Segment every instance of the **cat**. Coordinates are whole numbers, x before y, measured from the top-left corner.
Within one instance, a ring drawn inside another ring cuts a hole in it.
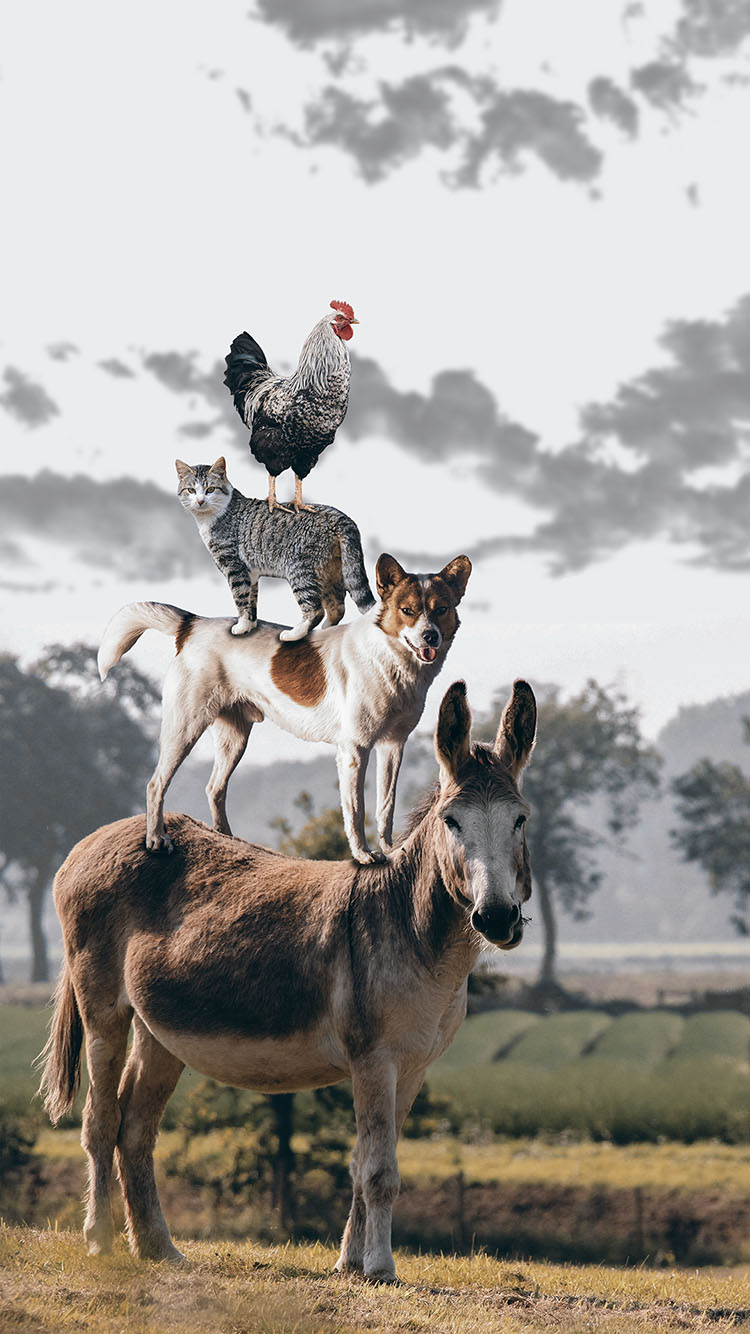
[[[178,496],[182,505],[195,518],[200,534],[218,567],[227,579],[239,616],[231,631],[238,636],[252,631],[257,623],[258,580],[262,575],[287,579],[304,616],[296,626],[280,632],[281,641],[300,640],[327,615],[327,624],[336,625],[344,615],[345,592],[349,593],[362,614],[376,603],[367,578],[359,531],[351,517],[324,504],[298,514],[277,509],[270,513],[265,499],[247,498],[233,486],[227,477],[224,457],[211,464],[189,465],[178,459],[174,462],[179,477]]]

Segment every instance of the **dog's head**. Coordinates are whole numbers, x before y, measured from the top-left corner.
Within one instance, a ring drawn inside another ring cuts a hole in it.
[[[471,563],[467,555],[459,555],[434,574],[407,573],[393,556],[385,553],[378,558],[376,570],[376,584],[381,605],[376,621],[385,634],[404,643],[418,661],[427,664],[441,660],[451,643],[460,623],[456,608],[463,597],[471,570]]]

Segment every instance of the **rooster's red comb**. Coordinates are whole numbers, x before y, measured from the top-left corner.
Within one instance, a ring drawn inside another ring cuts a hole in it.
[[[350,304],[343,301],[333,300],[330,303],[331,308],[338,310],[346,316],[351,321],[354,317],[354,313],[353,308]]]

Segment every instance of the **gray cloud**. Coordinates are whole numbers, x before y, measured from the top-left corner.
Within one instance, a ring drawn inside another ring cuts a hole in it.
[[[64,341],[49,346],[46,350],[52,359],[66,362],[70,356],[78,352],[77,346],[70,342]]]
[[[196,532],[194,522],[182,509],[177,499],[148,482],[141,482],[125,477],[101,483],[84,476],[64,477],[46,469],[30,480],[27,476],[12,475],[3,477],[4,531],[11,539],[44,538],[65,546],[73,556],[96,569],[111,572],[121,577],[168,578],[177,574],[198,575],[211,568],[212,562]],[[8,565],[27,563],[19,543],[13,541],[14,550],[4,552]]]
[[[600,76],[591,80],[588,87],[588,98],[590,107],[594,114],[617,125],[623,132],[633,138],[637,133],[639,125],[639,111],[635,102],[617,85],[611,79]]]
[[[364,179],[373,183],[429,147],[455,151],[456,166],[446,178],[453,187],[475,188],[485,167],[518,172],[529,155],[535,156],[562,180],[590,181],[600,172],[602,156],[584,131],[584,115],[575,104],[532,89],[500,90],[490,78],[468,76],[458,66],[445,66],[395,84],[380,82],[376,99],[358,98],[337,85],[325,88],[317,102],[307,108],[304,135],[288,136],[306,147],[335,146],[351,155]],[[457,91],[469,96],[474,103],[477,125],[471,128],[453,108],[453,97]]]
[[[671,60],[655,60],[631,71],[631,86],[656,108],[665,111],[678,110],[683,108],[686,102],[698,92],[699,88],[692,78],[685,65]]]
[[[235,410],[230,396],[223,382],[225,368],[223,362],[217,362],[209,372],[198,370],[195,354],[175,351],[151,353],[143,358],[143,366],[155,376],[162,385],[177,394],[185,395],[197,401],[202,400],[218,414],[211,422],[189,422],[180,426],[180,433],[201,439],[221,427],[228,429],[238,445],[247,445],[247,434]]]
[[[124,363],[116,358],[108,358],[98,362],[99,367],[107,373],[116,378],[134,378],[134,372]]]
[[[329,41],[348,42],[366,35],[398,27],[410,36],[421,34],[441,39],[450,44],[460,40],[474,14],[492,15],[498,11],[501,0],[412,0],[406,6],[399,0],[314,0],[257,0],[257,12],[262,19],[283,29],[292,41],[303,46]]]
[[[10,366],[5,369],[3,378],[7,388],[6,392],[0,395],[0,404],[13,416],[32,428],[43,425],[59,413],[59,409],[43,387],[30,379],[15,367]]]
[[[682,13],[676,25],[675,44],[687,53],[700,57],[721,57],[733,54],[750,35],[750,8],[746,0],[683,0]]]

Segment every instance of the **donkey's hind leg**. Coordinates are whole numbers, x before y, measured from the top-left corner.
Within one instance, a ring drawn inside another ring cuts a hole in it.
[[[221,711],[213,726],[215,757],[214,765],[206,790],[214,829],[218,832],[231,836],[231,830],[226,813],[226,794],[229,781],[245,751],[253,723],[262,718],[258,711],[240,703]]]
[[[93,1016],[86,1016],[86,1051],[89,1076],[89,1088],[82,1119],[82,1144],[89,1158],[89,1185],[84,1235],[90,1254],[97,1254],[111,1251],[114,1231],[110,1194],[114,1151],[120,1124],[120,1109],[117,1097],[118,1086],[125,1061],[128,1035],[132,1013],[129,1008],[114,1011],[103,1005]],[[102,1018],[109,1010],[109,1019]]]
[[[122,1119],[116,1149],[118,1166],[125,1204],[128,1234],[132,1251],[141,1258],[179,1262],[183,1257],[173,1244],[161,1209],[154,1176],[153,1150],[164,1109],[185,1065],[158,1043],[137,1014],[134,1021],[134,1042],[120,1086],[119,1097]]]

